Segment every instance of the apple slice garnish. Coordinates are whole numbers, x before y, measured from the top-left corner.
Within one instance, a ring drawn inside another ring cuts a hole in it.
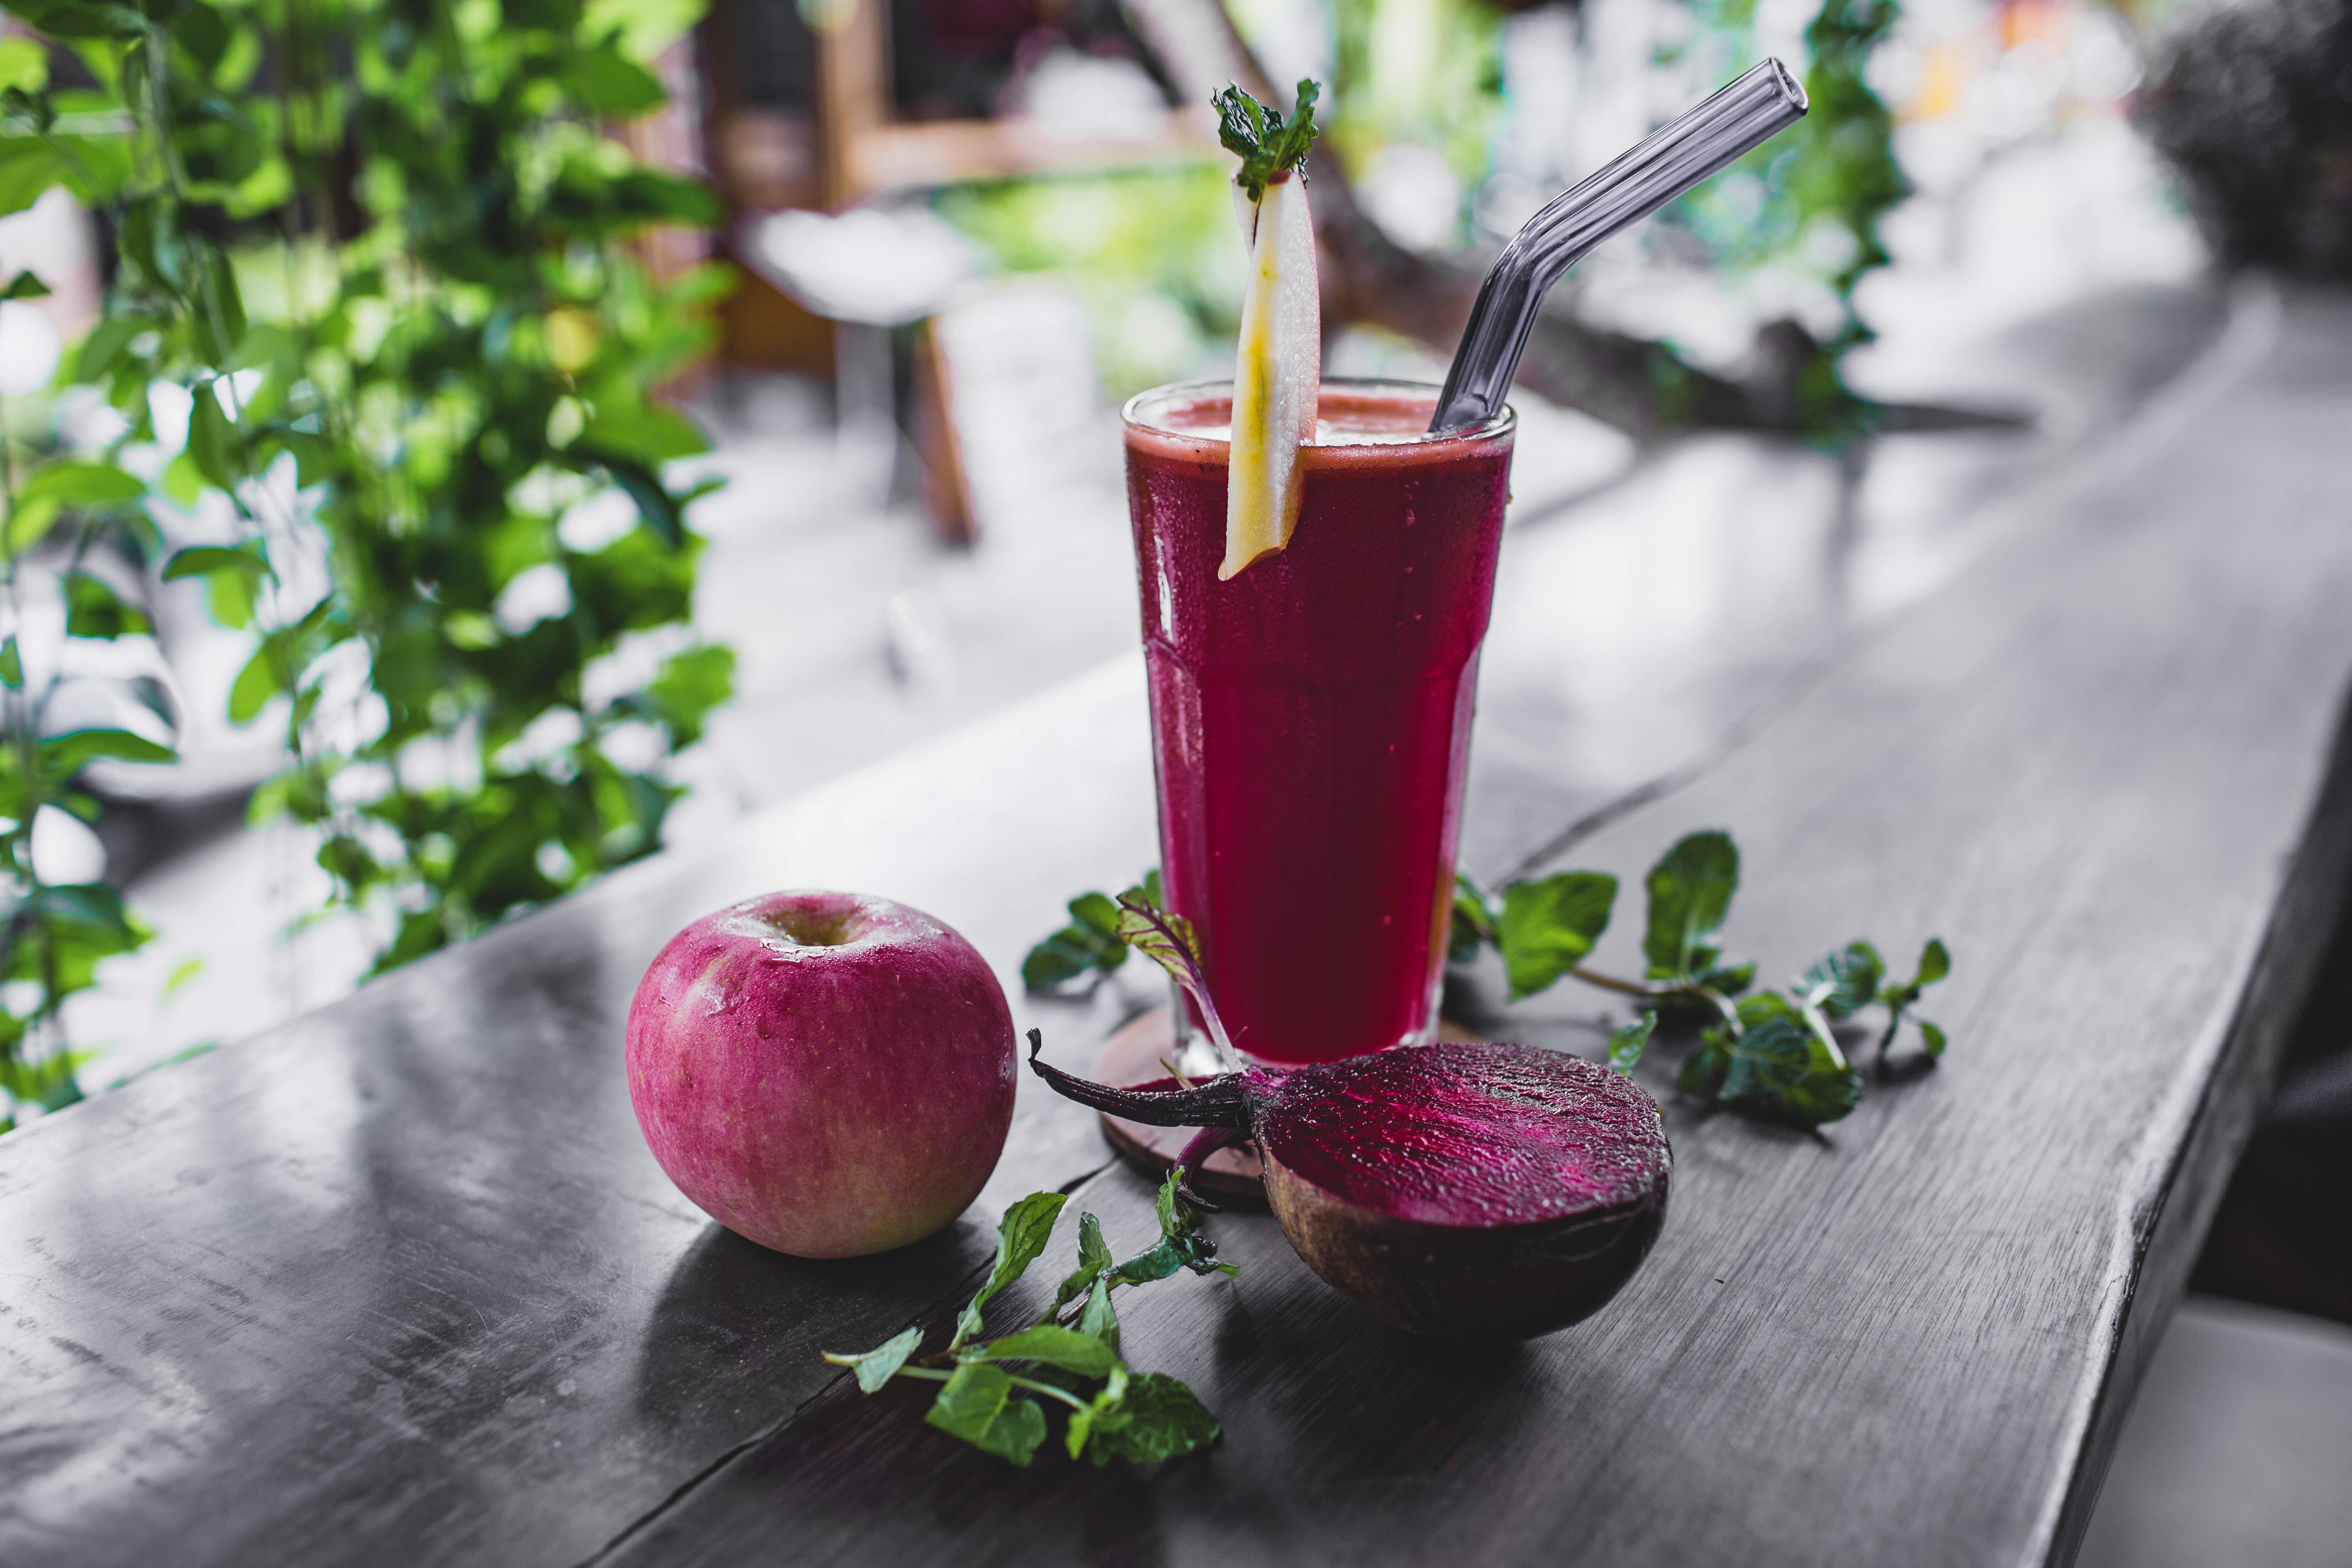
[[[1320,374],[1319,285],[1311,215],[1299,168],[1316,134],[1312,113],[1317,84],[1302,80],[1291,121],[1234,87],[1217,96],[1223,142],[1244,159],[1235,179],[1235,206],[1252,261],[1241,319],[1231,426],[1226,552],[1218,575],[1228,581],[1255,562],[1286,547],[1297,524],[1300,500],[1299,448],[1314,439]]]

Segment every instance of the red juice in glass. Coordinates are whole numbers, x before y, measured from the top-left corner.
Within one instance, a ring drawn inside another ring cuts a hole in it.
[[[1304,498],[1290,544],[1223,583],[1216,576],[1225,548],[1230,383],[1189,384],[1139,395],[1125,409],[1128,479],[1150,687],[1166,899],[1202,935],[1212,994],[1237,1047],[1265,1062],[1326,1061],[1431,1038],[1442,974],[1480,643],[1488,623],[1513,438],[1513,416],[1444,437],[1426,435],[1438,389],[1412,384],[1331,380],[1321,384],[1318,443],[1300,453]]]

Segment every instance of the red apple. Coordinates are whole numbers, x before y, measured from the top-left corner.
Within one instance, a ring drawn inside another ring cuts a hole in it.
[[[816,1258],[856,1257],[908,1245],[944,1226],[976,1197],[999,1157],[1013,1111],[1017,1047],[1003,988],[975,948],[940,921],[889,900],[846,893],[788,890],[749,900],[703,918],[675,936],[649,967],[630,1006],[625,1066],[635,1113],[659,1164],[688,1198],[739,1235],[782,1252]]]

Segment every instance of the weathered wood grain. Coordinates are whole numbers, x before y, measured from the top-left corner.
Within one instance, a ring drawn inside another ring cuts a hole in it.
[[[1774,974],[1864,931],[1908,954],[1940,931],[1960,965],[1931,1009],[1958,1042],[1941,1070],[1877,1089],[1853,1117],[1813,1138],[1675,1105],[1678,1187],[1666,1235],[1645,1271],[1597,1319],[1500,1357],[1464,1357],[1373,1328],[1306,1275],[1261,1217],[1226,1215],[1216,1231],[1244,1275],[1139,1304],[1128,1342],[1139,1363],[1185,1377],[1228,1423],[1223,1449],[1151,1486],[1050,1464],[1024,1478],[928,1440],[909,1412],[836,1394],[724,1468],[624,1545],[619,1561],[982,1563],[1080,1559],[1177,1563],[2036,1563],[2070,1558],[2139,1367],[2172,1302],[2339,906],[2352,848],[2352,770],[2338,745],[2352,671],[2350,476],[2338,464],[2267,464],[2280,435],[2315,453],[2352,431],[2352,306],[2305,297],[2262,364],[2215,400],[2188,409],[1950,592],[1854,652],[1723,764],[1573,848],[1564,861],[1637,877],[1672,839],[1697,826],[1727,826],[1745,847],[1748,883],[1731,931]],[[1503,1015],[1525,1037],[1590,1046],[1590,992]],[[1122,1172],[1088,1191],[1115,1229],[1139,1221],[1142,1186]],[[1622,973],[1638,963],[1627,918],[1597,959]],[[1670,1059],[1643,1069],[1664,1095]]]
[[[1225,1447],[1155,1479],[1046,1462],[1020,1477],[924,1429],[918,1402],[859,1399],[814,1360],[951,1308],[996,1203],[1087,1177],[1105,1158],[1090,1116],[1025,1084],[1007,1158],[973,1216],[924,1248],[852,1265],[796,1264],[732,1241],[677,1196],[642,1148],[619,1076],[620,1020],[635,977],[670,931],[715,905],[781,884],[856,885],[889,892],[959,925],[1007,977],[1074,889],[1127,878],[1154,858],[1139,684],[1130,665],[815,794],[705,856],[666,858],[266,1037],[151,1078],[0,1142],[0,1560],[13,1564],[581,1563],[785,1561],[2041,1563],[2067,1557],[2148,1338],[2161,1323],[2343,888],[2351,817],[2336,751],[2351,668],[2351,303],[2296,296],[2274,342],[1925,605],[1824,671],[1731,756],[1576,845],[1564,858],[1628,878],[1690,827],[1729,826],[1748,858],[1732,939],[1779,973],[1858,933],[1909,953],[1937,930],[1960,965],[1931,1009],[1956,1039],[1941,1070],[1885,1088],[1818,1140],[1674,1106],[1678,1190],[1660,1250],[1619,1301],[1590,1322],[1503,1355],[1465,1359],[1381,1329],[1307,1274],[1262,1217],[1216,1221],[1241,1279],[1154,1285],[1128,1309],[1135,1359],[1189,1380],[1228,1422]],[[1139,967],[1085,1002],[1015,1001],[1061,1066],[1081,1068],[1118,1019],[1163,995]],[[1561,990],[1487,1021],[1495,1032],[1590,1049],[1599,994]],[[1086,1190],[1121,1244],[1149,1230],[1144,1184],[1115,1170]],[[1496,848],[1557,829],[1531,803]],[[1623,930],[1600,962],[1627,967]]]
[[[0,1142],[0,1563],[32,1564],[572,1563],[824,1385],[819,1350],[884,1337],[988,1260],[994,1211],[1012,1195],[1078,1178],[1107,1161],[1093,1116],[1024,1079],[1008,1156],[971,1216],[908,1253],[845,1264],[797,1263],[737,1240],[681,1198],[653,1163],[635,1125],[620,1068],[622,1021],[636,979],[669,933],[709,909],[782,885],[881,888],[959,926],[1001,970],[1023,1026],[1043,1021],[1063,1065],[1080,1070],[1121,1014],[1165,998],[1138,973],[1086,1002],[1028,1005],[1015,973],[1027,943],[1059,921],[1073,880],[1132,877],[1155,858],[1140,668],[1119,666],[995,723],[819,791],[706,856],[664,858],[264,1037],[142,1079]],[[1016,846],[1049,842],[1066,858],[1026,856]]]

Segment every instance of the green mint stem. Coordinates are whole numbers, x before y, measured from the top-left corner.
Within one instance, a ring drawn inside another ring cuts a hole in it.
[[[1040,1382],[1014,1375],[1008,1379],[1013,1385],[1054,1397],[1075,1409],[1086,1409],[1089,1403],[1066,1390]]]
[[[1590,984],[1649,1000],[1688,998],[1700,1000],[1715,1007],[1737,1036],[1740,1027],[1735,1003],[1711,987],[1702,985],[1660,984],[1610,976],[1578,964],[1570,968],[1568,973]]]
[[[1571,975],[1591,984],[1629,994],[1653,999],[1666,994],[1648,984],[1608,976],[1578,964],[1568,971]]]
[[[1821,1011],[1817,1000],[1810,997],[1801,1004],[1801,1011],[1817,1037],[1825,1047],[1837,1068],[1842,1071],[1849,1069],[1851,1066],[1836,1041],[1826,1016]]]
[[[1087,1409],[1088,1403],[1057,1386],[1008,1373],[1008,1381],[1012,1385],[1051,1396],[1076,1409]],[[950,1381],[954,1374],[947,1371],[922,1367],[902,1366],[894,1375],[943,1383]]]

